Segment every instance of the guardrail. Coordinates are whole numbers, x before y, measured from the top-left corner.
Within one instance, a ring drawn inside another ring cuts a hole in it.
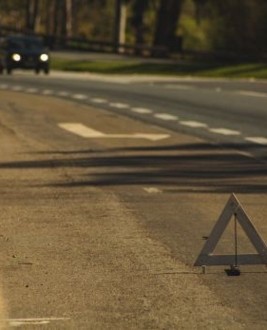
[[[111,42],[95,40],[91,40],[84,38],[74,38],[60,37],[51,35],[39,34],[34,34],[37,36],[42,37],[47,47],[52,50],[69,50],[106,53],[119,53],[127,55],[136,55],[144,57],[166,58],[173,55],[180,56],[182,58],[191,58],[195,60],[209,61],[211,60],[235,62],[246,61],[256,61],[260,60],[266,62],[267,60],[267,53],[254,53],[224,50],[212,51],[201,51],[183,50],[181,37],[176,38],[175,43],[171,47],[128,44],[118,44]],[[0,36],[4,36],[11,33],[16,33],[33,34],[24,30],[20,30],[0,25]]]
[[[90,40],[85,38],[75,38],[61,37],[49,35],[41,34],[33,34],[40,37],[44,40],[45,45],[52,50],[66,50],[87,51],[92,52],[115,53],[120,53],[128,55],[135,55],[147,57],[159,57],[161,58],[169,56],[170,52],[168,48],[163,46],[134,45],[132,44],[117,44],[110,42],[94,40]],[[32,34],[27,31],[23,30],[19,30],[12,28],[4,26],[0,26],[0,36],[4,36],[15,33]]]

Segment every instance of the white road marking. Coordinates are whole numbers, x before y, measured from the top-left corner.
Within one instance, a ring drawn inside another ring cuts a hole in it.
[[[66,97],[70,95],[70,93],[65,91],[62,91],[58,92],[58,95],[64,97]]]
[[[179,117],[169,114],[165,113],[157,113],[159,114],[154,114],[154,118],[155,116],[156,118],[168,121],[174,121],[179,119]]]
[[[255,158],[253,154],[248,152],[236,150],[238,154],[239,154],[246,157],[251,158]]]
[[[86,100],[88,97],[86,95],[82,94],[74,94],[73,93],[72,98],[79,100]]]
[[[38,91],[38,89],[34,88],[30,88],[26,89],[26,92],[31,93],[37,93]]]
[[[144,191],[150,194],[162,193],[161,192],[163,191],[158,188],[152,187],[146,187],[148,188],[143,188]]]
[[[187,90],[191,90],[195,88],[193,86],[181,85],[172,84],[168,84],[164,86],[165,88],[172,89],[176,89]]]
[[[217,92],[221,92],[222,90],[222,88],[220,87],[216,87],[215,90]]]
[[[86,126],[82,124],[78,123],[59,123],[58,126],[70,132],[85,138],[98,138],[105,137],[105,134],[102,133]]]
[[[100,104],[109,102],[105,99],[99,98],[92,98],[91,101],[95,103],[99,103]]]
[[[13,89],[11,90],[16,91],[21,91],[23,89],[22,86],[15,86],[11,88]]]
[[[0,89],[7,89],[8,87],[8,85],[6,84],[1,84],[0,87]]]
[[[129,107],[129,105],[124,103],[109,103],[109,106],[114,107],[120,109],[130,108]]]
[[[244,139],[247,140],[247,141],[263,145],[267,145],[267,138],[261,137],[248,137]]]
[[[193,121],[180,121],[179,123],[185,126],[191,127],[194,128],[199,128],[204,127],[202,128],[209,126],[206,124],[201,122]]]
[[[148,114],[153,113],[153,111],[149,109],[143,108],[131,108],[131,112],[132,111],[136,113],[143,114]]]
[[[70,319],[68,318],[60,318],[52,317],[50,318],[24,318],[12,319],[8,319],[7,321],[10,327],[18,327],[26,325],[41,325],[48,324],[55,321],[66,321]]]
[[[230,136],[231,135],[238,135],[242,134],[238,131],[228,129],[224,128],[219,128],[215,129],[209,129],[210,132],[218,134],[226,135]]]
[[[132,134],[106,134],[105,137],[108,138],[116,138],[123,139],[127,138],[132,139],[146,139],[152,141],[156,141],[164,139],[169,138],[169,135],[167,134],[154,134],[138,133],[134,133]]]
[[[86,138],[108,138],[123,139],[127,138],[132,139],[147,139],[153,141],[155,141],[165,139],[171,137],[167,134],[148,134],[144,133],[122,134],[106,134],[98,131],[79,123],[59,123],[58,125],[59,127],[79,136]]]
[[[239,90],[241,91],[237,91],[237,93],[242,95],[256,97],[265,97],[265,98],[267,97],[267,93],[256,92],[252,91],[245,91]]]
[[[51,95],[55,93],[51,90],[43,90],[42,94],[45,95]]]

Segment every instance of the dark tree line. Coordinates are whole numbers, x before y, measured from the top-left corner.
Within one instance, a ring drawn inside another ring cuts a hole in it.
[[[156,27],[155,30],[154,45],[158,46],[159,45],[166,45],[170,47],[175,43],[176,37],[176,32],[179,18],[182,10],[182,6],[185,0],[162,0],[160,3],[159,9],[157,13]]]
[[[146,42],[144,35],[145,24],[144,22],[146,14],[154,10],[155,22],[155,26],[153,39],[155,45],[162,45],[171,44],[175,37],[178,20],[184,0],[97,0],[23,0],[19,1],[13,0],[6,1],[2,0],[0,6],[1,12],[5,11],[10,14],[15,11],[22,13],[24,17],[24,23],[22,19],[16,23],[27,30],[33,32],[38,30],[42,26],[43,33],[64,36],[71,36],[77,33],[75,26],[84,24],[80,20],[82,16],[81,11],[87,12],[91,10],[94,11],[97,7],[99,17],[107,7],[112,8],[127,3],[131,10],[130,19],[134,32],[135,42],[141,44]],[[109,10],[111,15],[113,10]]]
[[[195,10],[195,19],[200,28],[202,21],[209,22],[208,27],[205,31],[206,36],[212,49],[223,49],[244,52],[267,52],[267,0],[225,0],[221,1],[215,0],[7,0],[0,0],[0,25],[14,26],[19,29],[56,36],[71,37],[78,37],[83,36],[93,40],[114,41],[114,33],[125,32],[127,42],[139,44],[172,47],[177,41],[180,19],[184,12],[185,4],[191,3]],[[118,6],[127,7],[127,22],[125,31],[119,31],[120,25],[116,22]]]

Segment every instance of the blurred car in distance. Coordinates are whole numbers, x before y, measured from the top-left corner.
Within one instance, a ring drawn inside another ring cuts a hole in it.
[[[37,74],[41,71],[48,75],[50,68],[50,58],[48,50],[45,47],[42,41],[42,39],[35,36],[21,35],[10,35],[6,37],[0,39],[0,71],[1,75],[5,70],[7,74],[11,74],[14,69],[33,69]]]

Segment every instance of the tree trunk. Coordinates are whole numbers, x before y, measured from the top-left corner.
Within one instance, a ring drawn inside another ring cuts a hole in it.
[[[119,46],[120,44],[125,43],[125,32],[126,28],[127,12],[127,8],[126,4],[124,0],[116,0],[115,3],[115,15],[114,34],[114,51],[116,52],[120,52],[121,50]]]
[[[39,8],[39,0],[27,0],[26,5],[26,30],[30,32],[35,32],[35,28],[38,14]]]
[[[182,6],[185,0],[161,0],[157,16],[156,26],[154,38],[154,46],[166,46],[169,48],[175,47],[176,39],[176,30],[181,12]]]
[[[66,33],[67,37],[72,37],[73,35],[73,0],[66,0]]]
[[[59,37],[65,37],[66,35],[66,5],[65,0],[54,0],[54,5],[53,16],[54,20],[53,25],[53,35]]]
[[[135,41],[136,45],[142,45],[144,42],[144,30],[145,32],[144,19],[145,11],[147,10],[149,2],[149,0],[135,0],[133,7],[133,13],[132,24],[134,28],[135,34]]]

